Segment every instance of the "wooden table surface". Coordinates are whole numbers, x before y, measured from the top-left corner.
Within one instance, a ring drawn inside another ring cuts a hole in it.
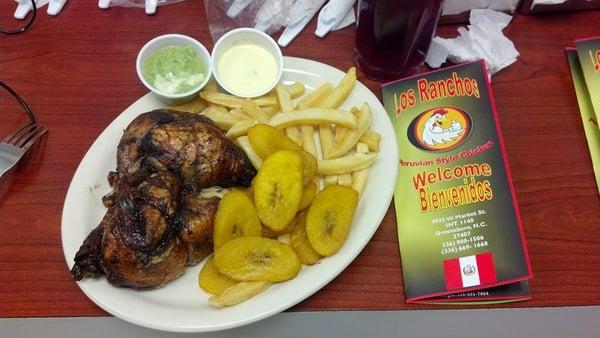
[[[0,181],[0,317],[92,316],[107,315],[81,292],[69,273],[62,252],[60,232],[63,201],[74,171],[88,148],[105,127],[129,105],[146,92],[135,73],[135,57],[144,43],[157,35],[174,32],[190,35],[212,47],[202,2],[192,0],[159,8],[156,16],[146,16],[142,10],[117,8],[101,11],[94,1],[70,1],[58,17],[47,17],[44,7],[31,31],[19,36],[0,36],[0,79],[17,89],[33,108],[41,124],[50,128],[49,134],[12,173]],[[517,15],[506,31],[521,54],[517,62],[494,77],[492,83],[534,273],[531,283],[532,300],[503,307],[600,305],[600,201],[564,50],[575,38],[600,34],[600,11],[529,16]],[[334,281],[292,310],[365,309],[419,309],[433,307],[405,304],[394,211],[390,209],[376,234],[358,258]],[[345,70],[353,64],[354,28],[345,29],[320,40],[313,35],[314,20],[305,32],[284,51],[285,55],[315,59]],[[1,93],[0,98],[0,135],[7,134],[25,119],[8,95]],[[0,22],[4,25],[15,22],[10,16],[15,2],[3,1],[0,5]],[[380,96],[379,84],[365,79],[361,74],[358,78]],[[446,26],[439,29],[441,35],[453,35],[457,27]]]

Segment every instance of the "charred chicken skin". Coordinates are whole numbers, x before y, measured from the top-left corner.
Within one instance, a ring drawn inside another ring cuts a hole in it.
[[[134,119],[126,130],[118,146],[117,155],[117,171],[120,177],[126,177],[134,184],[154,172],[168,170],[178,175],[182,180],[184,189],[193,191],[212,186],[228,187],[233,186],[248,186],[256,172],[243,152],[228,139],[210,119],[200,115],[170,110],[156,110],[141,115]]]
[[[155,110],[138,116],[127,128],[117,148],[117,172],[109,174],[109,182],[114,190],[102,200],[108,209],[102,221],[87,237],[77,253],[71,273],[76,280],[105,274],[109,282],[115,285],[136,288],[150,288],[159,287],[184,273],[186,265],[196,264],[212,252],[212,233],[215,213],[220,199],[215,197],[203,197],[200,193],[203,188],[215,186],[228,187],[249,185],[256,172],[245,154],[226,138],[212,121],[199,115],[168,110]]]

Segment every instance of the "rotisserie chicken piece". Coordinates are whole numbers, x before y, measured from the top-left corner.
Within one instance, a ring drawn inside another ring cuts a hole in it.
[[[103,199],[108,211],[99,225],[87,237],[77,253],[71,273],[76,280],[106,274],[107,280],[114,285],[137,288],[148,288],[159,287],[184,273],[186,265],[195,265],[213,251],[212,235],[214,220],[219,198],[199,195],[201,189],[217,185],[228,186],[248,186],[256,172],[243,152],[233,145],[211,121],[199,115],[166,110],[156,110],[139,116],[128,126],[119,144],[117,159],[117,173],[108,174],[113,191]]]
[[[116,196],[114,210],[111,217],[105,225],[104,235],[101,244],[103,266],[107,279],[114,285],[142,288],[158,286],[181,275],[184,271],[187,260],[187,251],[178,238],[178,229],[170,225],[178,206],[178,197],[180,193],[180,179],[175,175],[169,172],[163,171],[151,175],[137,187],[132,188],[117,186],[119,192]]]
[[[248,186],[256,172],[244,153],[227,138],[211,120],[201,115],[162,109],[143,114],[132,121],[126,130],[118,146],[117,157],[117,171],[121,177],[125,176],[134,184],[149,174],[157,171],[168,170],[179,175],[185,188],[197,192],[201,189],[212,186],[230,187],[239,185]]]
[[[181,207],[175,220],[180,231],[179,236],[180,240],[186,245],[188,253],[188,259],[187,264],[191,266],[198,263],[213,251],[213,228],[215,215],[220,198],[216,197],[206,197],[187,195],[182,198]]]

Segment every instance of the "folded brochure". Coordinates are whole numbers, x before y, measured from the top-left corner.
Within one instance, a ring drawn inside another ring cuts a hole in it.
[[[596,113],[600,113],[600,37],[592,38],[577,40],[575,43],[579,60],[587,88],[590,94],[590,100]]]
[[[406,300],[410,303],[495,303],[531,299],[527,281],[532,275],[514,192],[484,61],[478,61],[419,75],[383,85],[382,90],[384,105],[395,128],[400,157],[399,174],[394,197]]]
[[[593,167],[598,190],[600,193],[600,128],[598,118],[598,113],[600,113],[600,37],[576,40],[576,48],[567,48],[567,56],[576,93],[578,103]]]

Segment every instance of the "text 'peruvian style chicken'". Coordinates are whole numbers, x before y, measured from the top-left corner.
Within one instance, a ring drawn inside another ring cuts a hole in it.
[[[187,266],[196,264],[213,251],[212,235],[214,220],[219,198],[203,194],[201,189],[213,187],[249,186],[256,171],[244,153],[229,140],[212,121],[200,115],[164,109],[142,114],[133,120],[126,129],[119,143],[117,153],[117,171],[110,173],[108,178],[113,191],[102,199],[108,210],[101,222],[87,237],[77,253],[71,273],[76,280],[105,274],[108,281],[113,285],[137,288],[150,288],[159,287],[183,274]]]

